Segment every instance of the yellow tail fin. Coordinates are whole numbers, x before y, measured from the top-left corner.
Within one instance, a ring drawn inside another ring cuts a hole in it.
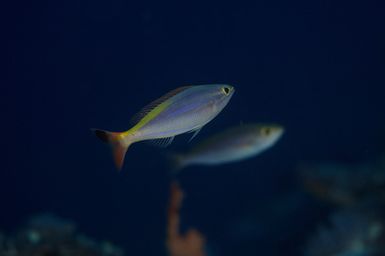
[[[112,147],[114,162],[119,171],[121,170],[123,165],[126,152],[130,144],[125,141],[125,133],[123,132],[111,132],[103,130],[96,129],[92,129],[92,130],[97,137],[104,142],[109,144]]]

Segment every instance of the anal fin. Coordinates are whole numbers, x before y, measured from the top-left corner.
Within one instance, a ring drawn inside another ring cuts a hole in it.
[[[162,147],[166,147],[170,145],[173,142],[174,138],[175,137],[165,137],[167,138],[162,138],[158,139],[150,140],[150,143],[156,146]]]

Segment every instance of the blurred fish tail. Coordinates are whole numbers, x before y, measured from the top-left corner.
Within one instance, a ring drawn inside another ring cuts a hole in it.
[[[173,153],[168,153],[167,155],[169,167],[172,174],[176,174],[180,172],[181,170],[187,166],[187,164],[185,156],[183,154]]]
[[[97,129],[92,129],[92,130],[97,137],[102,141],[109,144],[111,147],[113,152],[113,156],[115,164],[119,171],[122,169],[123,164],[126,152],[128,148],[131,144],[133,142],[128,142],[126,138],[128,132],[113,132]]]

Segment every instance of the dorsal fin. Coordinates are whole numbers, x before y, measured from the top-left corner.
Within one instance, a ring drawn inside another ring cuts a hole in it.
[[[164,102],[170,98],[187,89],[193,86],[184,86],[175,89],[167,93],[161,97],[154,101],[150,103],[143,108],[136,114],[132,117],[131,122],[131,124],[135,125],[136,124],[144,117],[155,108],[159,105]]]

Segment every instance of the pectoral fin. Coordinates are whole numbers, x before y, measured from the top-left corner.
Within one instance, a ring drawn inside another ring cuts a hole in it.
[[[193,130],[190,132],[194,132],[192,136],[189,140],[188,142],[191,142],[192,141],[194,137],[196,137],[202,128],[203,127],[199,127],[199,128]]]

